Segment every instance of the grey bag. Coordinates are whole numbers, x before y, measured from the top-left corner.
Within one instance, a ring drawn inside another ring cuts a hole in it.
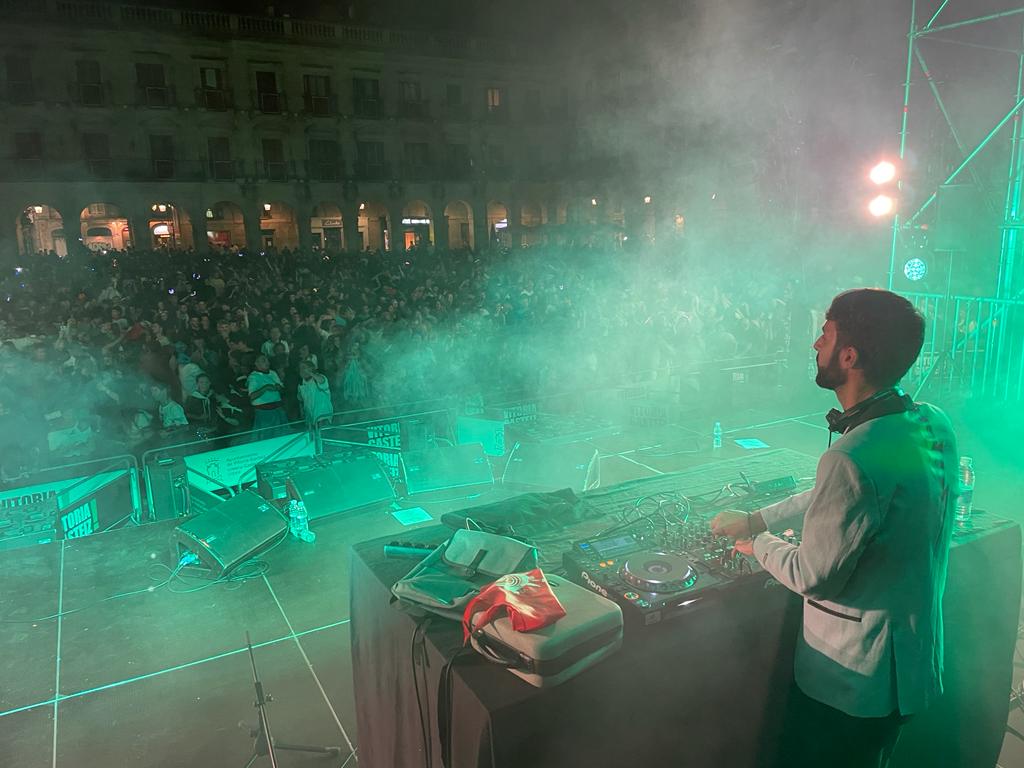
[[[392,587],[392,594],[404,602],[445,617],[461,621],[464,608],[483,588],[502,576],[536,568],[538,563],[536,547],[511,538],[476,530],[458,529],[448,540],[429,555]]]

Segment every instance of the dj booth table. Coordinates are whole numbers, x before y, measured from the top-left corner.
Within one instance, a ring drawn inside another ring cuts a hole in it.
[[[763,766],[782,733],[785,702],[792,683],[792,660],[800,619],[801,600],[781,587],[752,585],[691,613],[649,628],[628,627],[622,650],[562,686],[540,691],[473,653],[458,656],[448,670],[445,723],[447,766],[530,767],[592,765]],[[894,764],[900,766],[937,765],[977,768],[996,764],[1008,712],[1013,653],[1017,635],[1021,580],[1021,533],[1017,524],[991,518],[953,544],[946,597],[946,693],[934,707],[905,726]],[[382,538],[354,546],[351,585],[352,654],[360,763],[375,768],[442,766],[438,693],[447,662],[462,643],[461,627],[438,618],[419,631],[417,620],[390,603],[390,587],[412,567],[411,560],[385,559]],[[439,543],[451,532],[438,526],[409,532],[404,540]]]

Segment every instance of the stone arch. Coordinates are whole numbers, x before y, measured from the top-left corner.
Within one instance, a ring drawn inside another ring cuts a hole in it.
[[[295,212],[291,205],[278,201],[266,201],[260,204],[258,213],[259,217],[261,242],[257,246],[262,250],[268,248],[282,249],[287,248],[293,250],[299,247],[298,223]]]
[[[91,250],[122,250],[133,244],[128,220],[117,205],[109,203],[90,203],[80,212],[80,238],[84,246]]]
[[[386,205],[378,201],[364,201],[359,203],[358,214],[358,230],[361,236],[361,250],[392,250],[395,246],[392,240],[392,230],[389,213]]]
[[[543,239],[544,226],[547,220],[545,207],[535,201],[528,201],[521,204],[520,218],[522,245],[527,246],[540,244]]]
[[[507,247],[510,243],[508,228],[508,208],[501,202],[493,201],[488,203],[487,208],[488,239],[490,244],[503,246]]]
[[[42,203],[35,203],[25,207],[17,216],[15,224],[16,236],[19,254],[29,255],[44,251],[53,251],[62,257],[67,255],[67,246],[62,215],[56,208]]]
[[[340,251],[347,245],[347,240],[351,235],[351,222],[344,222],[341,207],[335,203],[326,201],[316,204],[313,208],[309,224],[314,246],[325,250]]]
[[[435,231],[432,210],[428,204],[421,200],[411,200],[403,207],[401,225],[398,229],[403,239],[403,245],[405,250],[435,243]]]
[[[462,200],[453,200],[448,203],[444,210],[444,215],[447,221],[450,247],[454,249],[461,248],[474,248],[473,210],[470,204]]]
[[[205,211],[206,222],[205,226],[208,245],[215,249],[236,249],[246,246],[245,216],[242,208],[236,203],[229,201],[219,201],[208,207]]]
[[[149,239],[145,242],[139,242],[138,246],[144,248],[156,248],[163,247],[177,249],[194,247],[191,222],[188,213],[181,207],[167,201],[158,201],[150,204],[147,226]]]

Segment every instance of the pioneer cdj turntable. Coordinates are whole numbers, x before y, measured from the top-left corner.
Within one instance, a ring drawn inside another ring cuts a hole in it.
[[[623,531],[573,543],[563,557],[563,564],[569,578],[620,604],[627,622],[650,625],[694,610],[736,584],[751,581],[748,577],[767,576],[754,559],[736,552],[727,539],[714,537],[706,521],[694,515],[687,521],[663,530],[636,532]]]

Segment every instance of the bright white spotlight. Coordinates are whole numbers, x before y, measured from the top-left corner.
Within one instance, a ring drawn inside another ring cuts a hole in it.
[[[888,161],[881,161],[871,169],[869,176],[872,182],[879,185],[885,184],[890,182],[896,177],[896,168],[894,164]]]
[[[869,203],[868,207],[869,211],[873,216],[878,217],[886,216],[892,213],[895,205],[893,199],[887,195],[882,194],[872,199]]]

